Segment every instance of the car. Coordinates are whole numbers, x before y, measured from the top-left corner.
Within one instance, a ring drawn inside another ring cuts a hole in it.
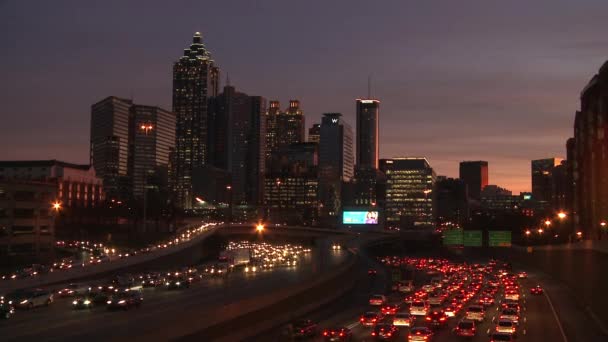
[[[507,319],[505,320],[510,320],[517,324],[519,323],[519,315],[516,309],[506,308],[501,310],[500,314],[498,319],[500,320]]]
[[[75,298],[72,302],[72,307],[75,309],[88,309],[92,308],[95,304],[95,302],[93,298],[89,296],[82,296]]]
[[[505,293],[504,298],[510,300],[515,300],[515,301],[519,300],[519,291],[517,290],[512,289],[510,290],[506,290]]]
[[[444,310],[445,313],[447,317],[455,317],[455,316],[460,310],[460,306],[457,304],[449,304]]]
[[[298,338],[305,337],[312,337],[316,335],[318,330],[317,324],[311,320],[307,319],[302,319],[304,320],[299,320],[293,323],[293,327],[294,337]]]
[[[463,337],[474,337],[476,334],[476,325],[475,321],[463,319],[457,325],[453,330],[453,333],[458,336]]]
[[[490,335],[490,342],[514,342],[515,340],[514,336],[512,334],[498,333],[494,333]]]
[[[17,309],[30,309],[41,306],[47,306],[53,303],[54,299],[53,294],[48,291],[40,289],[36,289],[32,290],[26,290],[16,291],[11,294],[7,296],[9,305],[13,305]]]
[[[395,304],[390,304],[383,306],[381,309],[381,313],[384,315],[395,315],[397,311],[399,308],[399,306]]]
[[[369,311],[370,312],[365,312],[360,318],[360,323],[361,325],[369,327],[369,326],[373,326],[381,320],[382,320],[383,316],[379,312],[375,312]]]
[[[396,326],[402,326],[409,327],[413,326],[414,321],[414,317],[409,313],[399,312],[394,315],[393,320],[393,325]]]
[[[485,307],[489,307],[493,305],[494,303],[494,298],[491,296],[483,296],[478,300],[479,305],[481,305]]]
[[[515,334],[516,332],[516,325],[514,321],[507,319],[499,319],[495,327],[495,332],[500,333],[511,334]]]
[[[59,290],[57,293],[60,297],[70,297],[79,295],[83,295],[89,292],[91,288],[89,285],[74,283],[70,283],[72,284],[69,284],[65,287]]]
[[[175,289],[182,289],[189,288],[190,284],[189,280],[187,278],[183,277],[170,277],[165,280],[165,287],[170,290]]]
[[[518,276],[518,278],[522,279],[526,279],[528,275],[527,274],[526,272],[522,271],[523,272],[519,272],[517,276]]]
[[[405,281],[398,289],[399,292],[406,293],[414,291],[414,286],[412,281],[411,280],[409,281]]]
[[[518,315],[521,311],[521,307],[518,302],[511,301],[507,301],[503,303],[502,302],[501,308],[504,309],[512,309],[516,311]]]
[[[471,320],[477,321],[478,322],[482,322],[485,318],[485,312],[483,307],[478,305],[471,305],[466,309],[465,318]]]
[[[429,308],[428,304],[426,302],[419,300],[414,300],[410,306],[410,314],[412,315],[421,316],[425,316],[428,314]]]
[[[324,330],[322,334],[324,342],[325,341],[351,341],[352,339],[352,334],[351,330],[345,327],[335,327],[337,328],[332,328]]]
[[[376,338],[379,339],[395,339],[399,337],[399,329],[391,324],[382,323],[376,325],[371,333],[371,336]]]
[[[368,275],[374,277],[377,275],[377,270],[373,269],[369,269],[368,271]]]
[[[139,308],[143,301],[143,297],[139,291],[129,291],[125,292],[122,292],[111,296],[107,302],[106,302],[108,310],[114,310],[119,309],[128,310],[133,307]]]
[[[445,325],[447,322],[447,317],[444,311],[442,310],[433,310],[425,317],[425,321],[432,326],[436,327],[440,327]]]
[[[4,319],[8,319],[11,318],[14,313],[14,307],[11,305],[2,301],[1,303],[0,301],[0,318]]]
[[[369,304],[375,306],[380,306],[384,305],[387,301],[386,297],[383,295],[372,295],[369,300]]]
[[[413,327],[409,332],[407,341],[410,342],[430,342],[434,334],[432,330],[427,327]]]
[[[536,285],[530,289],[530,293],[533,295],[539,295],[543,294],[543,290],[541,286],[540,285]]]

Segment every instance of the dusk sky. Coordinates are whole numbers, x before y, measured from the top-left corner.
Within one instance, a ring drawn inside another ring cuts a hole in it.
[[[290,99],[299,99],[305,112],[307,126],[319,120],[323,112],[342,112],[354,128],[355,98],[366,96],[368,74],[373,78],[372,95],[381,101],[381,157],[426,156],[437,174],[457,177],[459,160],[487,160],[490,164],[490,182],[518,192],[530,190],[530,160],[556,156],[565,157],[565,141],[571,136],[574,113],[579,107],[579,92],[608,57],[608,0],[528,0],[490,1],[486,0],[306,1],[6,1],[0,0],[0,37],[3,46],[0,55],[0,100],[3,121],[0,127],[0,159],[54,159],[88,164],[90,105],[110,95],[133,98],[135,102],[171,109],[172,65],[189,45],[194,31],[202,31],[204,42],[221,70],[223,80],[228,72],[232,84],[245,93],[280,100],[284,108]]]

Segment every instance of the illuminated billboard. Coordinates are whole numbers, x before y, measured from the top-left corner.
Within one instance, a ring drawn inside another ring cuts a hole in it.
[[[343,224],[378,224],[378,211],[343,211]]]

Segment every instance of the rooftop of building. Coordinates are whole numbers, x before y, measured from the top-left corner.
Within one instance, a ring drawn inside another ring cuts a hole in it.
[[[87,170],[91,169],[91,165],[85,164],[77,164],[60,161],[54,159],[52,160],[24,160],[4,161],[0,161],[0,167],[9,168],[32,167],[48,167],[57,166],[76,169]]]

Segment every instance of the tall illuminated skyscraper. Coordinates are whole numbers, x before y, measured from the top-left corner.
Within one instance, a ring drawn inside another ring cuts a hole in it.
[[[357,122],[356,127],[356,147],[357,151],[356,162],[357,168],[362,169],[378,169],[379,147],[379,107],[380,101],[373,99],[356,99],[356,118]]]
[[[173,111],[176,116],[176,144],[174,169],[172,173],[173,177],[173,199],[176,206],[181,208],[188,209],[192,207],[194,198],[192,190],[192,182],[193,170],[202,167],[208,163],[208,114],[208,106],[209,98],[217,96],[219,84],[219,69],[211,58],[210,54],[202,42],[202,35],[196,31],[191,45],[184,50],[184,54],[173,66]]]

